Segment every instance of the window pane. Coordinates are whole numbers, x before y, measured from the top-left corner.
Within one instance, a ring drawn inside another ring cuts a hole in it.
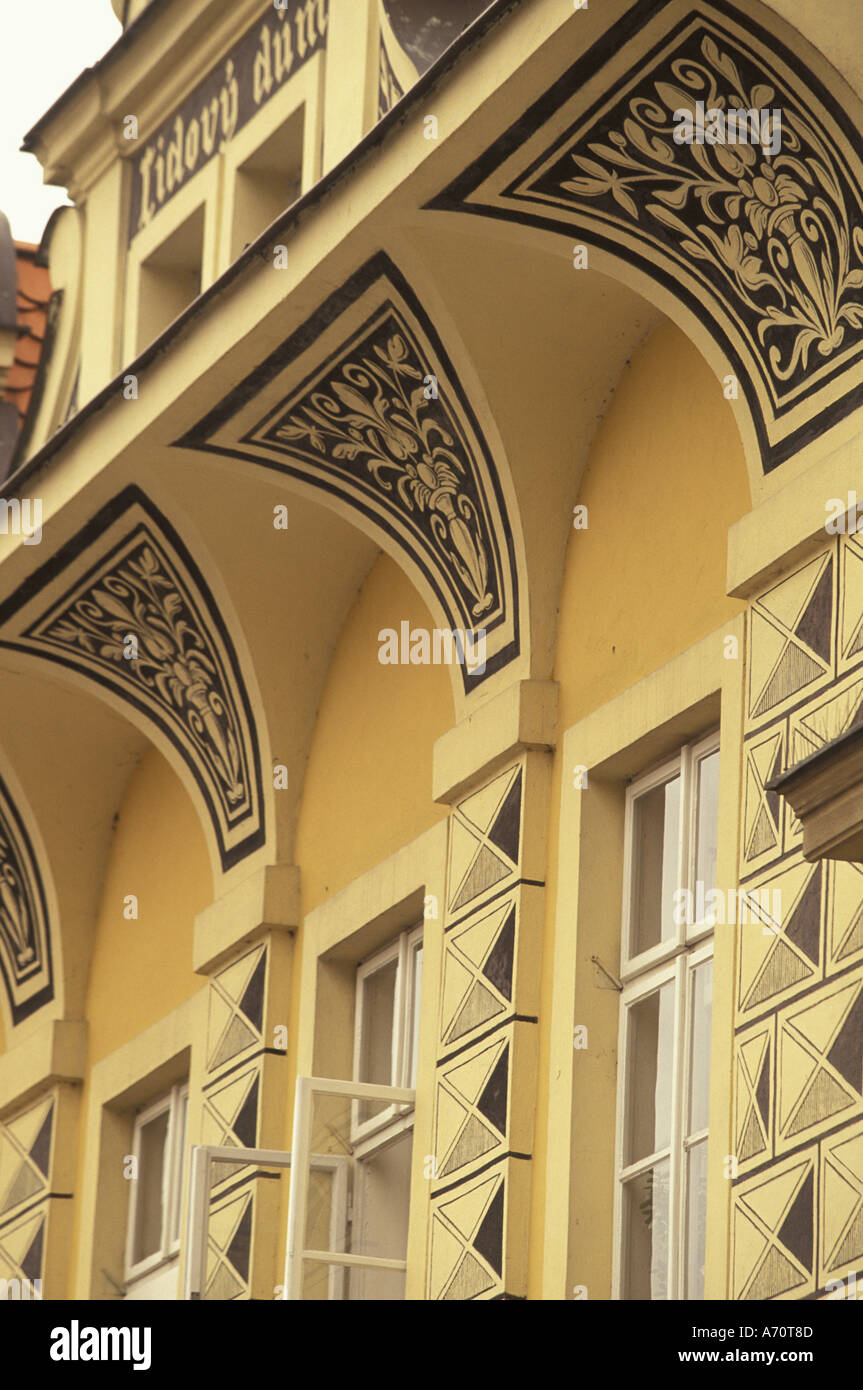
[[[687,1159],[687,1218],[685,1284],[684,1296],[688,1299],[702,1299],[704,1295],[704,1283],[707,1189],[707,1139],[690,1149]]]
[[[710,1052],[712,1012],[712,960],[707,960],[695,968],[690,975],[690,1003],[691,1035],[689,1116],[688,1134],[694,1134],[706,1129],[708,1125],[709,1104]]]
[[[423,947],[419,945],[412,953],[412,968],[413,972],[412,989],[412,1010],[413,1016],[410,1022],[410,1051],[406,1085],[414,1088],[416,1084],[418,1056]]]
[[[363,1082],[393,1085],[393,1028],[397,967],[397,961],[393,960],[364,978],[362,989],[362,1012],[358,1079]],[[366,1102],[359,1105],[359,1120],[362,1124],[386,1108],[385,1102]]]
[[[630,951],[634,956],[674,936],[674,894],[680,878],[679,851],[680,778],[676,775],[672,780],[638,796],[633,806],[632,845],[632,920],[630,932]]]
[[[666,1147],[670,1143],[672,1087],[672,1058],[674,1027],[674,984],[670,981],[657,990],[629,1008],[629,1046],[626,1092],[628,1100],[629,1118],[626,1164],[632,1163]]]
[[[394,1259],[404,1259],[407,1247],[410,1189],[410,1173],[413,1132],[409,1130],[397,1140],[357,1163],[355,1170],[354,1213],[351,1240],[351,1253]],[[400,1300],[404,1298],[405,1272],[352,1269],[349,1274],[349,1300]]]
[[[696,855],[695,864],[695,881],[703,883],[705,895],[716,887],[716,872],[718,824],[719,768],[719,750],[698,761],[697,777]]]
[[[162,1197],[165,1153],[168,1125],[168,1111],[166,1110],[141,1128],[136,1195],[137,1204],[135,1238],[132,1260],[133,1265],[162,1249]]]
[[[624,1298],[634,1300],[659,1300],[668,1298],[669,1206],[669,1161],[664,1160],[626,1184],[624,1190],[626,1242],[622,1285]]]

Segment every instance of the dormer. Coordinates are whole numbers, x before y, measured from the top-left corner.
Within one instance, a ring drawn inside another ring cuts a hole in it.
[[[188,0],[110,0],[125,31],[103,58],[82,73],[27,134],[23,148],[40,159],[46,182],[66,187],[73,206],[53,218],[43,251],[50,265],[52,285],[65,288],[51,375],[26,451],[32,453],[171,324],[278,217],[339,164],[485,6],[485,0],[417,0]]]

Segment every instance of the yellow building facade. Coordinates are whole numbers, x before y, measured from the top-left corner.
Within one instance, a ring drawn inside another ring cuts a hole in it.
[[[843,775],[863,709],[863,545],[854,528],[863,418],[863,33],[853,0],[647,0],[474,2],[118,0],[123,38],[38,121],[25,145],[73,202],[52,217],[40,249],[54,293],[38,379],[7,481],[0,551],[0,1279],[40,1285],[44,1299],[787,1299],[852,1297],[863,1262],[863,879],[858,782]]]

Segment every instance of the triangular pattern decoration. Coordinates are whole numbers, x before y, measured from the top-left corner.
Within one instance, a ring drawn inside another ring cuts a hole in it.
[[[520,837],[521,768],[515,767],[498,776],[485,787],[467,797],[455,807],[451,824],[449,863],[449,905],[451,913],[457,911],[514,873],[517,867]]]
[[[489,838],[495,846],[503,852],[514,865],[518,863],[520,840],[521,802],[521,792],[522,776],[519,770],[489,831]]]
[[[814,1233],[814,1182],[813,1173],[810,1169],[803,1181],[779,1230],[778,1238],[788,1251],[808,1270],[812,1269]]]
[[[744,1011],[757,1007],[789,989],[815,977],[821,957],[821,924],[823,899],[823,871],[821,863],[814,865],[801,860],[790,862],[768,879],[747,886],[744,907],[748,918],[740,934],[739,977],[740,1008]],[[758,921],[770,930],[759,930]]]
[[[263,1010],[267,963],[266,954],[262,952],[253,972],[250,980],[243,993],[239,1003],[240,1008],[254,1028],[260,1033],[263,1021]]]
[[[863,988],[858,994],[847,1015],[827,1055],[827,1060],[852,1088],[859,1093],[863,1093]]]
[[[769,1173],[738,1194],[738,1208],[735,1218],[735,1284],[738,1297],[754,1300],[772,1299],[808,1284],[812,1273],[814,1229],[814,1161],[808,1157],[775,1174]]]
[[[483,967],[483,974],[504,998],[511,1002],[514,959],[515,935],[515,907],[511,905],[507,919]]]
[[[43,1218],[39,1224],[38,1229],[26,1253],[21,1261],[21,1268],[23,1276],[32,1281],[42,1277],[45,1223]]]
[[[842,628],[841,647],[843,659],[850,660],[863,650],[863,557],[854,538],[849,536],[841,547],[842,563]]]
[[[244,1282],[248,1279],[250,1260],[252,1225],[252,1206],[250,1201],[246,1207],[226,1252],[227,1257]]]
[[[257,1131],[259,1080],[256,1076],[247,1096],[236,1116],[233,1125],[234,1132],[240,1145],[245,1148],[252,1148],[256,1147]]]
[[[498,1231],[502,1230],[504,1178],[502,1174],[493,1174],[440,1203],[433,1211],[430,1293],[432,1298],[452,1301],[472,1299],[497,1287],[502,1267],[502,1246],[498,1249]]]
[[[498,1276],[502,1275],[503,1261],[504,1193],[502,1184],[498,1189],[474,1238],[474,1248],[486,1261]]]
[[[477,1108],[501,1134],[505,1134],[507,1125],[507,1103],[509,1064],[509,1051],[508,1046],[503,1050],[499,1059],[477,1102]]]
[[[505,1006],[487,989],[478,982],[473,985],[467,998],[447,1033],[446,1042],[452,1042],[505,1011]]]
[[[461,1259],[443,1296],[443,1300],[470,1300],[494,1287],[494,1281],[472,1254],[466,1252]]]
[[[53,1128],[54,1107],[52,1103],[30,1150],[30,1157],[47,1181],[50,1167],[51,1143]]]
[[[828,674],[831,666],[833,600],[832,557],[825,554],[806,564],[761,596],[752,609],[751,626],[750,712],[757,718],[769,712],[816,680]]]
[[[805,1282],[805,1278],[786,1255],[774,1246],[770,1248],[746,1297],[753,1300],[766,1300],[792,1290]]]
[[[453,1149],[440,1168],[440,1177],[447,1177],[460,1168],[498,1147],[500,1138],[484,1125],[473,1115],[469,1115]]]
[[[44,1185],[39,1176],[30,1166],[22,1165],[16,1177],[7,1194],[1,1210],[5,1212],[17,1206],[32,1197],[43,1189]]]
[[[796,636],[827,665],[830,661],[831,651],[832,605],[832,567],[827,565],[795,628]]]
[[[209,1066],[209,1070],[215,1070],[232,1059],[259,1040],[253,1030],[238,1016],[234,1016],[221,1040],[217,1049],[211,1059]]]
[[[490,850],[487,845],[482,844],[479,848],[470,870],[457,896],[451,906],[451,911],[457,911],[511,874],[512,869]]]
[[[511,902],[505,901],[488,909],[469,924],[446,935],[441,1025],[441,1039],[446,1044],[454,1042],[476,1028],[505,1013],[511,1005],[515,942],[515,908]]]
[[[788,946],[783,940],[777,938],[768,962],[744,1003],[745,1008],[757,1006],[773,996],[808,978],[811,974],[799,957]]]
[[[799,948],[802,953],[816,966],[820,957],[820,935],[822,864],[818,862],[793,910],[785,929],[786,940]]]
[[[261,944],[214,976],[210,983],[208,1034],[208,1071],[217,1069],[253,1045],[262,1041],[263,997],[266,969],[266,946]]]

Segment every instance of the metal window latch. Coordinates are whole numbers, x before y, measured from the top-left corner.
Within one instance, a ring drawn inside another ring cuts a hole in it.
[[[624,987],[621,981],[604,966],[597,955],[592,955],[591,960],[608,980],[613,988],[619,992],[622,992]]]

